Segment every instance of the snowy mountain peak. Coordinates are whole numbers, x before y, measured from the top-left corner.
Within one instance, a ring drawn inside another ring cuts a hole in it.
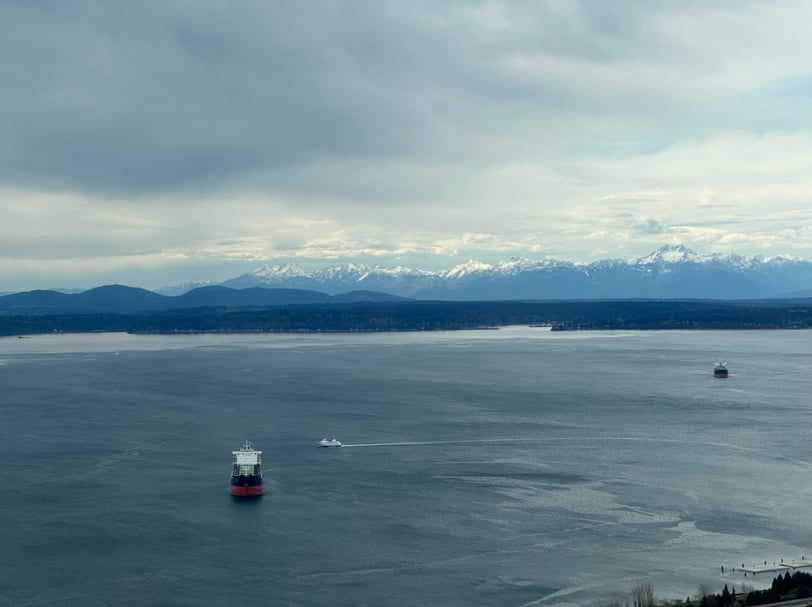
[[[432,276],[434,274],[431,271],[418,269],[400,265],[389,268],[377,265],[369,270],[368,275],[383,276],[393,278]]]
[[[543,265],[538,262],[525,258],[514,257],[504,261],[500,262],[494,267],[498,272],[506,274],[515,274],[526,271],[531,271],[536,269]]]
[[[265,281],[277,279],[282,280],[299,277],[309,276],[307,272],[297,264],[293,263],[286,263],[278,266],[273,266],[265,265],[255,270],[252,274],[261,280]]]
[[[644,257],[626,260],[606,259],[588,263],[547,259],[538,261],[515,257],[492,265],[472,260],[445,270],[430,271],[401,266],[392,267],[370,266],[352,263],[307,272],[295,263],[263,267],[220,284],[239,289],[255,286],[310,289],[334,295],[360,289],[378,291],[404,297],[473,299],[510,298],[533,299],[572,298],[674,297],[687,298],[720,298],[724,299],[796,296],[807,293],[812,282],[812,261],[781,258],[746,257],[730,253],[697,254],[683,245],[666,245]]]
[[[631,260],[629,263],[635,265],[648,265],[666,263],[673,263],[696,262],[700,260],[697,254],[683,245],[680,244],[676,245],[666,245],[662,247],[645,257]]]
[[[473,274],[487,272],[494,269],[492,265],[472,260],[465,263],[460,264],[442,273],[442,276],[446,278],[454,278],[458,279]]]
[[[356,280],[360,277],[366,275],[371,269],[363,264],[350,263],[326,268],[313,273],[313,276],[323,280],[337,280],[345,279]]]

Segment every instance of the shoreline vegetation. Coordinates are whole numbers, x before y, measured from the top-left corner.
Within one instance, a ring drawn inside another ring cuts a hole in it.
[[[0,314],[0,336],[52,333],[121,332],[148,334],[202,333],[341,332],[374,332],[491,329],[503,326],[522,325],[550,328],[555,331],[602,330],[706,330],[777,329],[812,329],[812,299],[791,300],[626,300],[524,301],[422,301],[325,304],[300,304],[253,307],[209,307],[164,311],[110,313],[106,312],[75,313],[43,311],[35,314],[10,311]]]
[[[627,601],[623,603],[615,601],[608,603],[606,607],[660,607],[682,605],[689,607],[748,607],[761,605],[780,604],[786,602],[793,605],[812,605],[812,574],[797,570],[792,573],[788,571],[773,578],[771,586],[763,590],[755,590],[745,582],[740,585],[738,591],[735,586],[725,584],[721,592],[717,593],[710,592],[707,588],[700,586],[695,597],[687,597],[685,601],[675,600],[667,600],[659,601],[655,598],[652,586],[648,583],[638,583],[631,591],[631,602]]]

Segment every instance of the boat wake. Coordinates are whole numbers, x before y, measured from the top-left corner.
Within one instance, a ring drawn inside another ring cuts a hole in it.
[[[414,446],[448,445],[457,444],[490,443],[534,442],[540,442],[545,439],[536,437],[537,438],[502,438],[480,439],[447,440],[431,441],[386,442],[376,443],[343,444],[343,448],[385,447]]]

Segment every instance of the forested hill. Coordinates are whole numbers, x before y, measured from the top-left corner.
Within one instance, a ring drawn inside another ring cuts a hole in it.
[[[325,303],[236,308],[216,307],[134,313],[77,313],[0,316],[0,335],[17,335],[59,332],[87,332],[120,331],[136,333],[237,332],[421,331],[487,328],[512,325],[532,325],[551,326],[555,330],[631,329],[636,330],[697,329],[812,329],[812,299],[763,301],[665,300],[582,301],[422,302],[417,301]]]

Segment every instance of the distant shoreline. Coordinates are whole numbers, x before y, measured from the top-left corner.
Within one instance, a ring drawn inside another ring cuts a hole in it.
[[[164,311],[116,313],[0,313],[0,336],[58,333],[126,332],[136,334],[245,333],[354,333],[439,331],[444,330],[490,330],[513,325],[548,327],[553,331],[620,330],[784,330],[812,328],[812,300],[724,301],[710,300],[546,301],[493,301],[461,302],[439,301],[373,302],[331,304],[304,304],[252,307],[218,307]]]

